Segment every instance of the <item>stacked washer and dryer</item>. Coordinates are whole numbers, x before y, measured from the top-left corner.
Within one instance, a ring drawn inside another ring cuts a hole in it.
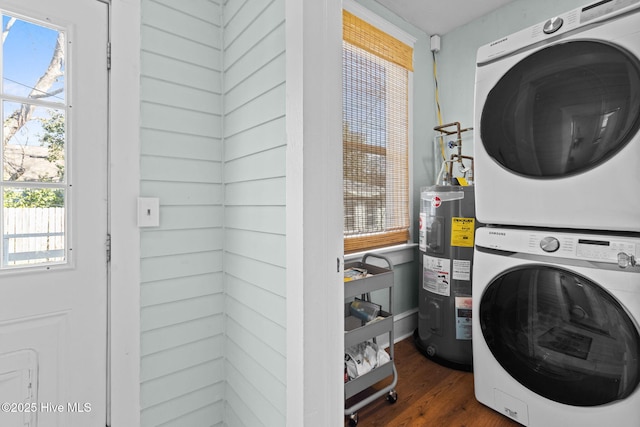
[[[640,426],[640,166],[640,0],[605,0],[582,7],[479,48],[477,58],[475,108],[475,176],[476,218],[485,225],[476,231],[473,269],[472,326],[475,391],[477,400],[523,425],[535,427],[613,425],[623,427]]]

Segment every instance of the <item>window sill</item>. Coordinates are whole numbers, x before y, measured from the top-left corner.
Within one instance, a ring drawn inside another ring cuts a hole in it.
[[[350,262],[360,260],[366,253],[381,255],[389,259],[394,266],[414,261],[415,257],[415,249],[419,245],[416,243],[405,243],[407,244],[398,245],[366,251],[351,253],[344,256],[344,262]],[[371,258],[375,261],[371,264],[385,266],[384,262],[376,258]]]

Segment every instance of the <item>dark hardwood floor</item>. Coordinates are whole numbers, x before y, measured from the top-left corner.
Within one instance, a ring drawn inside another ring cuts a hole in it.
[[[408,426],[457,427],[504,427],[519,426],[519,424],[479,403],[475,398],[473,387],[473,374],[444,367],[430,360],[417,350],[412,336],[396,344],[394,348],[396,368],[398,372],[398,382],[396,388],[398,399],[394,404],[389,403],[385,398],[381,397],[358,411],[358,427],[379,426]],[[355,396],[347,401],[345,407],[351,407],[365,396],[385,387],[392,381],[390,377],[374,387]],[[348,417],[345,417],[345,426],[348,426]]]

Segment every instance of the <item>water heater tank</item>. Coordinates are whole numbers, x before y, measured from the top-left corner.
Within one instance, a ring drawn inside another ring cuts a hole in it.
[[[441,364],[463,370],[472,370],[471,318],[472,312],[472,269],[475,231],[477,224],[475,217],[474,186],[458,186],[438,185],[421,189],[421,202],[419,243],[420,249],[420,267],[419,310],[418,327],[414,334],[416,346],[428,357]]]

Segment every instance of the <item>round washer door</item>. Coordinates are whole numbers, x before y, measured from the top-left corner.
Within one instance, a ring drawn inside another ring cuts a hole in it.
[[[626,398],[636,389],[640,381],[640,336],[634,323],[620,303],[599,285],[572,272],[554,267],[533,265],[522,267],[503,273],[488,286],[480,301],[479,318],[482,334],[493,356],[514,379],[530,390],[553,401],[576,406],[593,406],[602,405]]]
[[[482,143],[488,154],[504,168],[519,175],[537,178],[557,178],[587,171],[603,163],[629,143],[640,127],[640,61],[629,52],[609,43],[594,41],[572,41],[550,46],[531,54],[507,71],[489,93],[482,110],[480,129]]]

